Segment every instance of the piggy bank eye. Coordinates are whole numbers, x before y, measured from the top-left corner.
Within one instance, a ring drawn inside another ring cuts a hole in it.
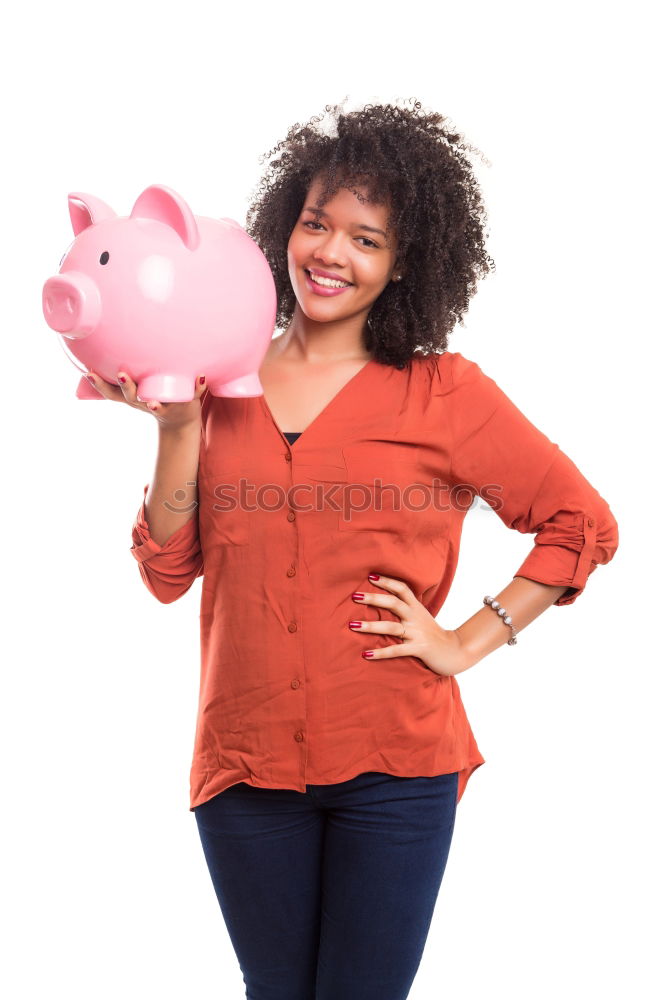
[[[108,251],[104,251],[101,255],[99,260],[100,264],[104,265],[107,264],[107,263],[109,259],[109,255]]]

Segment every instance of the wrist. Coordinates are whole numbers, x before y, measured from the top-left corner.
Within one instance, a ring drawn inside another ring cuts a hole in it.
[[[469,668],[475,662],[464,647],[456,630],[445,629],[436,622],[436,635],[428,644],[428,652],[421,657],[426,665],[437,673],[447,676],[453,676]]]
[[[464,635],[461,633],[462,626],[453,630],[451,634],[454,637],[457,644],[457,655],[456,659],[459,666],[455,673],[462,672],[477,664],[483,657],[478,655],[465,641]]]
[[[192,421],[188,421],[184,423],[175,425],[166,423],[158,423],[159,437],[168,440],[182,439],[181,438],[189,439],[193,437],[198,437],[201,431],[201,424],[199,419]]]

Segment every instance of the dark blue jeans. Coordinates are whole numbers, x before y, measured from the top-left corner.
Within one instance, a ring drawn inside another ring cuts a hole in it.
[[[307,791],[257,788],[244,782],[234,785],[194,809],[205,857],[225,923],[242,972],[248,1000],[405,1000],[418,970],[447,861],[455,821],[458,773],[409,778],[368,771],[345,782],[327,785],[307,785]]]

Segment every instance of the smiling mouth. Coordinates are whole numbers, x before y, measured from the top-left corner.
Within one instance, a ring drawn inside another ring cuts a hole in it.
[[[319,283],[314,279],[320,276],[313,276],[309,269],[305,268],[304,269],[305,274],[316,284]],[[353,284],[345,281],[342,287],[353,287]],[[334,288],[337,286],[325,285],[321,285],[320,283],[320,287],[329,288]],[[335,280],[344,281],[344,279],[327,279],[330,280]]]

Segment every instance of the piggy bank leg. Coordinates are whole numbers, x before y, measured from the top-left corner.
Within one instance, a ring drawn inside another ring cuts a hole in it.
[[[172,402],[188,402],[193,400],[195,393],[194,375],[190,376],[184,375],[149,375],[139,380],[137,384],[137,397],[140,401],[147,402],[153,399],[163,403]]]
[[[212,395],[216,396],[237,398],[244,397],[255,397],[263,395],[263,388],[257,373],[252,373],[226,382],[214,382],[209,385],[209,389]]]
[[[76,397],[80,399],[92,399],[101,400],[105,398],[91,383],[87,377],[83,376],[79,381],[76,392]]]

